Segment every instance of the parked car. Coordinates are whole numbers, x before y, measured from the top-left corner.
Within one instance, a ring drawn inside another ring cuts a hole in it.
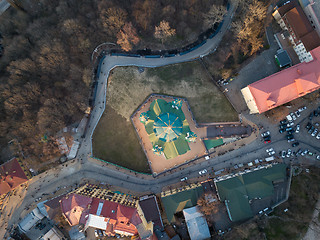
[[[313,130],[314,132],[315,127],[313,126],[309,129],[308,133],[312,134]]]
[[[300,131],[300,124],[297,124],[296,129],[296,131],[294,132],[299,133]]]
[[[320,137],[320,131],[316,137],[316,139],[318,139],[319,141]]]
[[[286,132],[285,131],[285,129],[281,129],[280,127],[279,132],[280,133]]]
[[[280,121],[280,125],[286,124],[287,123],[287,119],[284,119]]]
[[[295,147],[299,145],[299,142],[294,142],[293,144],[292,142],[292,147]]]
[[[304,106],[304,107],[299,108],[298,110],[300,113],[306,109],[308,108]]]
[[[294,122],[296,119],[297,119],[295,114],[294,113],[290,113],[291,116]]]
[[[299,118],[301,115],[299,111],[297,110],[295,113],[295,115]]]
[[[311,134],[311,136],[314,136],[312,137],[316,136],[317,132],[318,134],[318,129],[315,129]]]
[[[291,156],[292,152],[292,150],[290,149],[288,149],[286,156],[288,158]]]
[[[302,151],[303,153],[302,149],[299,149],[296,154],[297,155],[301,155]]]
[[[293,130],[293,128],[291,127],[287,127],[286,130],[287,132]]]
[[[261,137],[263,137],[263,138],[270,135],[270,131],[267,131],[263,133],[262,132]]]
[[[316,110],[315,109],[313,113],[316,118],[318,115],[318,111]]]
[[[287,123],[287,127],[290,127],[294,125],[294,122],[290,121],[291,122]]]
[[[309,130],[312,126],[312,125],[309,121],[306,126],[306,129]]]
[[[180,179],[181,182],[185,181],[189,178],[188,177],[184,177]]]
[[[320,160],[320,155],[317,155],[316,158],[318,160]]]
[[[311,121],[313,117],[313,113],[310,113],[309,116],[309,120]]]
[[[202,169],[204,170],[199,171],[199,175],[202,175],[207,173],[207,169]]]
[[[301,154],[301,156],[303,156],[307,154],[309,150],[307,149],[305,149]]]
[[[291,142],[295,141],[295,139],[293,137],[292,139],[288,139],[288,143]]]
[[[95,237],[98,238],[99,236],[96,228],[95,233]]]
[[[281,157],[284,158],[286,157],[286,151],[284,150],[282,151],[281,152]]]

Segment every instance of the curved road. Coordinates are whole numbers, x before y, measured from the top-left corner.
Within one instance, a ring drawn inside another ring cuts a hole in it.
[[[18,223],[19,218],[25,215],[27,206],[31,208],[34,204],[34,199],[48,193],[48,199],[57,186],[63,186],[74,187],[84,179],[91,179],[117,186],[137,194],[151,193],[160,193],[163,187],[179,182],[181,177],[188,176],[189,179],[199,177],[198,171],[204,168],[210,168],[214,166],[215,170],[225,168],[238,163],[248,162],[248,156],[250,153],[250,159],[261,158],[261,156],[266,154],[265,149],[287,141],[281,140],[281,136],[277,136],[273,143],[266,146],[260,141],[254,141],[240,148],[204,162],[193,164],[187,168],[179,171],[174,171],[164,177],[153,177],[140,174],[137,175],[124,173],[113,168],[106,167],[104,163],[94,164],[88,161],[88,156],[92,153],[91,138],[94,130],[101,116],[105,109],[105,105],[107,81],[110,71],[117,66],[132,66],[155,67],[184,62],[191,61],[215,51],[230,24],[237,5],[232,2],[228,12],[225,17],[223,25],[220,32],[212,39],[208,39],[206,44],[187,54],[168,58],[146,58],[142,57],[138,58],[118,56],[106,56],[102,64],[100,75],[98,82],[98,88],[93,110],[91,114],[85,138],[81,142],[77,157],[75,160],[62,165],[34,177],[29,181],[28,185],[29,190],[25,192],[18,204],[8,204],[6,212],[14,213],[7,216],[0,215],[0,239],[2,239],[5,233],[5,227]],[[13,199],[19,196],[12,196]]]

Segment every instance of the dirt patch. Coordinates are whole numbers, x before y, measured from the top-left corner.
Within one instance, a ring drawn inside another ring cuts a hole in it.
[[[205,122],[213,122],[238,121],[238,115],[232,107],[228,100],[224,96],[209,79],[202,67],[198,62],[186,63],[157,68],[146,69],[143,73],[139,73],[138,68],[134,67],[126,67],[116,68],[112,73],[109,79],[109,83],[107,95],[107,103],[128,121],[131,115],[148,96],[153,93],[157,93],[175,96],[179,96],[187,98],[193,113],[198,123]]]

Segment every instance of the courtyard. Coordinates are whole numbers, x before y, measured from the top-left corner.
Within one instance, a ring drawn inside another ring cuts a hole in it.
[[[150,173],[149,165],[146,157],[140,145],[138,137],[130,120],[130,117],[146,99],[149,95],[154,93],[182,97],[187,99],[196,122],[202,123],[211,122],[232,122],[239,121],[238,115],[227,99],[212,82],[198,62],[190,62],[155,68],[150,68],[140,69],[136,67],[117,67],[110,73],[107,90],[106,108],[93,134],[93,156],[106,161],[140,172]],[[120,146],[123,151],[118,151]]]

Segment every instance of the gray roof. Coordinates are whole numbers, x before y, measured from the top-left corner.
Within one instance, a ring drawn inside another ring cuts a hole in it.
[[[189,234],[191,240],[201,240],[210,239],[211,236],[207,222],[204,216],[200,211],[198,206],[195,206],[195,207],[184,209],[183,212],[186,222]]]
[[[283,50],[279,52],[275,55],[276,60],[280,67],[284,67],[291,64],[292,62],[286,50]]]

